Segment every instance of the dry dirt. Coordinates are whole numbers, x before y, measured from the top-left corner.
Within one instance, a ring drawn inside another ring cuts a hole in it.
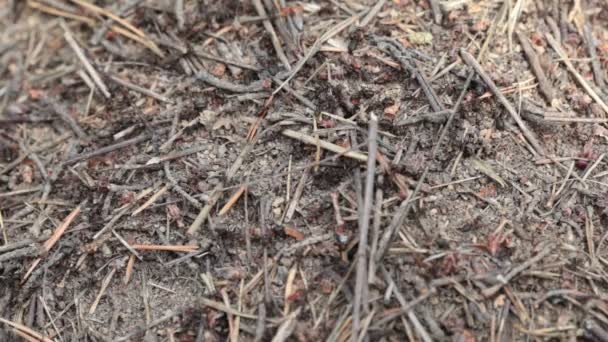
[[[608,235],[607,130],[608,4],[604,1],[434,1],[427,0],[349,1],[168,1],[0,0],[0,340],[59,341],[558,341],[608,341]]]

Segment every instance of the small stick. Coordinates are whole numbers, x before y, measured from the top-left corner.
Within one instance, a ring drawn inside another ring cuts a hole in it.
[[[3,323],[15,329],[15,331],[19,331],[27,336],[35,338],[32,340],[36,341],[49,342],[53,342],[50,338],[46,337],[24,325],[4,319],[4,318],[0,317],[0,323]]]
[[[56,103],[52,103],[53,110],[70,128],[80,139],[85,140],[90,140],[89,137],[80,126],[76,120],[67,112],[65,107]]]
[[[131,247],[136,250],[144,250],[163,251],[186,252],[193,252],[197,251],[199,247],[195,245],[160,245],[138,244],[132,244]]]
[[[429,0],[429,1],[435,24],[441,24],[443,16],[440,4],[438,0]]]
[[[172,160],[180,158],[206,150],[209,146],[202,145],[180,151],[174,152],[170,154],[163,156],[158,157],[154,157],[147,161],[145,165],[150,165]]]
[[[321,140],[318,140],[311,136],[301,132],[290,130],[292,129],[287,129],[280,132],[286,136],[300,141],[307,144],[314,146],[318,145],[322,148],[330,151],[336,153],[341,154],[347,157],[360,161],[367,162],[368,156],[362,153],[354,151],[349,151],[345,148],[338,145]]]
[[[115,237],[131,252],[133,256],[137,257],[140,261],[143,261],[143,259],[131,245],[126,241],[113,229],[112,228],[112,232]]]
[[[131,83],[115,76],[110,75],[109,78],[116,83],[129,89],[133,91],[138,92],[158,100],[162,102],[173,104],[174,102],[166,97],[162,95],[158,94],[153,91]]]
[[[278,38],[278,37],[269,19],[264,19],[263,25],[266,30],[270,35],[272,44],[276,52],[279,59],[285,66],[287,70],[291,70],[291,66]],[[251,0],[259,16],[263,17],[267,17],[266,11],[261,1],[262,0]]]
[[[66,41],[70,46],[89,74],[98,88],[106,98],[110,98],[111,96],[106,86],[103,82],[100,76],[95,69],[88,60],[76,41],[73,37],[68,27],[64,22],[59,22],[64,30],[64,37]]]
[[[273,91],[273,95],[277,94],[283,87],[289,83],[302,68],[307,61],[315,54],[318,52],[322,44],[335,35],[339,33],[355,22],[359,18],[358,14],[348,18],[338,24],[329,30],[317,39],[309,49],[304,57],[300,59],[291,71],[288,77]]]
[[[210,198],[206,205],[202,208],[197,216],[194,221],[189,228],[187,232],[188,235],[193,235],[200,230],[203,223],[208,216],[211,210],[215,204],[220,198],[222,193],[223,183],[220,182],[216,185]]]
[[[600,106],[604,111],[604,112],[608,113],[608,106],[601,98],[592,88],[582,75],[577,71],[568,57],[561,47],[560,43],[556,41],[554,37],[550,33],[546,33],[545,35],[549,44],[556,52],[560,57],[567,68],[573,75],[577,81],[584,89]]]
[[[380,1],[376,1],[376,3],[374,6],[361,21],[358,26],[360,27],[364,27],[368,25],[370,21],[374,19],[379,11],[380,11],[386,2],[386,0],[378,0]],[[356,338],[356,335],[351,337]]]
[[[133,212],[131,216],[135,216],[147,208],[151,205],[163,195],[168,189],[168,185],[165,185],[157,192],[153,195],[143,204]]]
[[[551,84],[545,75],[540,63],[538,56],[534,50],[528,39],[524,33],[520,31],[517,31],[517,36],[519,40],[521,46],[533,72],[537,79],[539,83],[540,92],[543,94],[549,104],[551,104],[555,97],[555,92]]]
[[[63,221],[57,228],[53,233],[49,239],[42,245],[43,252],[47,254],[56,243],[66,230],[71,223],[81,211],[81,207],[86,203],[86,199],[85,201],[76,207]],[[35,268],[40,262],[43,258],[37,258],[32,264],[22,279],[22,283],[26,281],[31,274]]]
[[[93,315],[94,314],[99,303],[102,297],[105,293],[117,269],[113,267],[105,278],[103,279],[101,287],[99,292],[89,310],[89,315]]]
[[[231,315],[254,320],[258,318],[258,316],[245,313],[231,308],[219,302],[210,299],[204,298],[199,299],[201,305],[205,307],[209,307],[219,311],[221,311]]]
[[[595,81],[599,89],[604,89],[605,85],[604,74],[602,69],[601,64],[598,58],[596,48],[596,41],[593,35],[592,29],[588,22],[586,22],[583,28],[585,40],[587,44],[587,48],[589,56],[591,59],[591,64],[594,76]]]
[[[411,192],[407,199],[402,202],[394,215],[392,220],[389,226],[386,230],[378,244],[377,254],[373,256],[377,265],[381,262],[393,239],[397,230],[402,226],[408,214],[412,204],[417,195],[420,190],[428,172],[428,167],[426,167],[413,192]]]
[[[81,154],[71,158],[64,163],[65,165],[69,165],[101,155],[132,145],[142,142],[150,138],[147,134],[143,134],[136,137],[111,145],[106,146],[91,152]]]
[[[369,144],[368,151],[369,155],[367,163],[367,167],[365,189],[362,212],[362,223],[359,229],[359,239],[357,255],[357,263],[354,306],[353,311],[352,340],[356,342],[360,328],[361,303],[367,303],[367,274],[367,255],[368,243],[369,221],[370,221],[373,198],[376,162],[378,121],[376,116],[371,112],[369,124],[369,133],[368,138]],[[366,307],[368,305],[364,305],[364,312]]]
[[[310,173],[311,167],[304,168],[304,170],[300,180],[297,185],[291,201],[287,208],[286,213],[283,219],[283,222],[288,222],[292,219],[296,209],[298,203],[303,192]]]
[[[486,73],[472,55],[471,55],[465,50],[461,48],[460,53],[465,63],[475,70],[479,76],[483,79],[494,95],[508,111],[511,116],[516,122],[523,134],[534,148],[538,154],[545,155],[545,151],[541,146],[532,132],[527,127],[515,109],[507,99],[500,91],[488,74]]]
[[[482,290],[482,295],[487,298],[494,295],[505,285],[513,278],[517,275],[541,260],[550,253],[554,251],[554,246],[548,244],[535,256],[527,260],[518,266],[514,267],[511,271],[504,276],[499,276],[501,283],[488,288]]]
[[[135,254],[131,254],[127,263],[126,268],[125,275],[123,280],[123,284],[127,285],[129,282],[132,276],[135,262]]]
[[[219,211],[218,216],[222,216],[226,215],[229,210],[233,207],[240,198],[247,188],[246,186],[241,186],[230,198],[227,203],[223,206],[221,210]]]
[[[184,6],[184,1],[182,0],[176,0],[175,3],[175,15],[177,20],[178,28],[180,31],[184,30],[185,25]]]

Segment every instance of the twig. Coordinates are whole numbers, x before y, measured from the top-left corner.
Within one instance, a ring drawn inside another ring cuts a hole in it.
[[[354,151],[350,151],[347,149],[338,145],[321,140],[318,140],[311,136],[301,132],[290,130],[292,129],[286,129],[280,132],[286,136],[300,141],[307,144],[314,146],[318,145],[322,148],[345,156],[360,161],[367,162],[368,158],[365,154],[358,152]]]
[[[360,16],[355,15],[343,21],[334,27],[329,30],[316,40],[314,44],[310,47],[305,56],[301,58],[291,71],[288,77],[273,91],[273,95],[277,94],[284,86],[288,84],[291,79],[301,70],[304,65],[312,56],[318,52],[322,44],[332,37],[340,32],[345,29],[357,20]]]
[[[604,74],[602,69],[601,64],[597,55],[596,46],[596,41],[593,35],[592,29],[588,22],[586,22],[583,28],[585,40],[587,47],[588,54],[591,59],[591,63],[595,81],[599,89],[604,89],[605,85]]]
[[[184,30],[185,26],[184,5],[184,1],[182,0],[176,0],[174,10],[175,8],[175,15],[177,20],[178,28],[180,31]]]
[[[82,207],[86,204],[86,199],[72,211],[63,221],[57,228],[53,233],[49,239],[42,245],[42,249],[45,254],[49,252],[63,234],[67,228],[80,212]],[[37,265],[41,262],[42,258],[37,258],[32,264],[22,279],[23,284],[28,278],[34,270]]]
[[[106,276],[103,280],[99,292],[91,306],[88,312],[90,316],[94,314],[99,303],[102,297],[105,293],[116,271],[116,267],[112,267],[108,274]]]
[[[528,39],[524,33],[520,31],[517,31],[517,36],[521,46],[533,72],[537,79],[539,84],[540,91],[544,96],[549,104],[551,105],[555,97],[555,92],[551,84],[545,75],[540,63],[538,56],[534,50]]]
[[[180,151],[174,152],[164,156],[157,157],[153,157],[145,163],[147,165],[151,165],[172,160],[177,159],[206,150],[208,146],[201,144],[201,145],[190,148]]]
[[[100,76],[95,69],[88,60],[76,41],[73,37],[69,29],[65,23],[61,22],[60,23],[64,30],[64,37],[66,41],[70,46],[91,77],[94,82],[99,89],[106,98],[110,98],[111,96],[106,86],[103,82]]]
[[[52,104],[54,111],[74,132],[78,137],[78,138],[82,139],[86,141],[90,140],[89,136],[88,136],[73,117],[67,112],[65,107],[57,103]]]
[[[142,142],[150,138],[147,134],[143,134],[136,137],[111,145],[106,146],[96,150],[73,157],[68,160],[63,164],[69,165],[101,155],[123,148],[132,145]]]
[[[166,97],[162,95],[158,94],[153,91],[131,83],[127,81],[112,75],[108,77],[113,81],[120,85],[133,91],[138,92],[151,97],[160,101],[173,104],[174,102]]]
[[[199,300],[201,305],[203,306],[212,308],[216,310],[224,312],[231,315],[254,320],[258,318],[258,316],[244,313],[237,310],[231,308],[219,302],[215,301],[205,298],[200,298]]]
[[[119,241],[122,244],[136,257],[141,261],[143,261],[143,259],[131,245],[126,241],[113,229],[112,228],[112,233]]]
[[[287,222],[291,221],[296,210],[297,205],[303,192],[305,186],[308,180],[308,177],[310,173],[311,167],[305,168],[301,177],[297,185],[294,193],[290,203],[287,208],[285,215],[282,222]]]
[[[163,163],[163,169],[167,178],[171,184],[171,191],[175,191],[181,195],[196,208],[201,208],[202,204],[195,198],[193,197],[180,186],[177,181],[173,176],[171,172],[169,162],[167,161]]]
[[[28,336],[34,339],[34,341],[50,342],[54,342],[51,339],[33,330],[26,326],[19,323],[13,322],[0,317],[0,323],[3,323],[15,329],[15,331],[18,331],[26,335],[24,337]]]
[[[455,104],[452,109],[452,111],[447,120],[432,151],[432,155],[435,156],[442,142],[451,126],[453,121],[458,113],[461,105],[472,81],[475,74],[475,71],[470,71],[467,77],[462,90]],[[493,38],[498,26],[498,23],[502,21],[507,12],[509,2],[504,2],[501,8],[493,21],[492,25],[488,31],[487,36],[481,48],[478,53],[477,60],[482,61],[490,42]]]
[[[220,198],[222,193],[223,183],[219,182],[216,186],[213,191],[207,204],[202,208],[197,216],[194,221],[189,228],[187,232],[188,235],[193,235],[200,230],[203,223],[207,218],[211,210],[215,204]]]
[[[241,186],[230,198],[227,202],[221,209],[218,214],[218,216],[222,216],[226,215],[229,210],[233,207],[245,191],[246,191],[247,187],[245,186]]]
[[[550,33],[546,33],[545,35],[549,44],[556,52],[560,56],[561,60],[566,66],[568,70],[572,73],[574,77],[577,81],[592,98],[598,103],[605,113],[608,113],[608,106],[602,99],[593,89],[580,73],[577,71],[568,57],[561,47],[560,43],[556,41],[554,37]]]
[[[357,256],[357,263],[355,292],[353,314],[353,320],[351,340],[356,341],[359,335],[360,326],[361,304],[365,303],[363,310],[366,313],[367,293],[367,265],[368,233],[373,199],[377,148],[377,141],[378,121],[376,116],[372,112],[370,116],[368,142],[369,142],[367,167],[365,189],[362,212],[362,224],[359,228],[359,238]]]
[[[131,247],[136,250],[145,250],[162,251],[185,252],[193,252],[197,251],[199,247],[195,245],[160,245],[138,244],[132,244]]]
[[[507,99],[500,91],[493,81],[489,76],[482,68],[473,56],[472,56],[465,50],[461,48],[460,53],[465,63],[475,70],[477,73],[484,81],[494,95],[507,110],[518,126],[523,134],[534,148],[538,154],[545,155],[545,151],[541,146],[532,132],[527,127],[515,109]]]
[[[382,8],[386,2],[386,0],[378,0],[380,1],[376,1],[376,3],[374,6],[361,21],[358,26],[360,27],[364,27],[368,25],[370,21],[374,19],[374,18]],[[357,336],[353,336],[354,339]]]
[[[149,198],[149,199],[133,212],[131,216],[135,216],[147,208],[151,205],[163,195],[168,189],[168,185],[164,185],[162,188]]]
[[[440,4],[438,0],[429,0],[429,1],[435,24],[441,24],[443,15],[442,13]]]
[[[554,251],[554,246],[548,243],[538,254],[519,265],[513,268],[510,272],[503,276],[498,276],[500,283],[491,287],[482,290],[482,293],[486,298],[494,295],[504,286],[512,279],[517,275],[541,260],[550,253]]]
[[[291,70],[291,66],[287,58],[276,33],[269,19],[265,19],[263,22],[264,27],[271,37],[271,41],[274,48],[280,61],[284,64],[287,70]],[[262,0],[251,0],[258,14],[262,17],[267,17],[266,11],[261,1]]]
[[[387,227],[378,245],[377,254],[373,256],[377,265],[381,262],[393,239],[397,230],[402,226],[408,214],[414,199],[420,190],[428,172],[428,167],[426,167],[413,192],[411,192],[407,199],[402,202],[394,215],[389,227]]]
[[[420,322],[415,314],[412,310],[407,310],[406,314],[416,330],[421,339],[425,342],[432,342],[432,340],[428,333],[424,327]],[[384,266],[380,267],[386,279],[388,284],[392,284],[393,291],[395,296],[404,310],[408,305],[406,300],[397,287],[394,281]]]

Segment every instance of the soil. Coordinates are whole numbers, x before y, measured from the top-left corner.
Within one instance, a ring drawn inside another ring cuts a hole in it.
[[[607,166],[607,129],[608,6],[605,1],[276,1],[32,1],[0,0],[0,341],[349,341],[507,341],[608,340]]]

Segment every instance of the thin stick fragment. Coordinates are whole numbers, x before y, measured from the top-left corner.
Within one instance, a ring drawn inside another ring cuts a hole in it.
[[[96,85],[102,93],[106,98],[110,98],[111,96],[106,86],[103,82],[100,76],[95,69],[88,60],[76,41],[73,37],[68,27],[61,21],[64,31],[64,37],[66,41],[70,46],[93,80]]]
[[[162,102],[169,103],[173,104],[174,102],[168,98],[162,95],[158,94],[153,91],[143,87],[134,84],[115,76],[111,75],[110,74],[109,78],[116,83],[129,89],[143,94],[158,100]]]
[[[538,56],[534,50],[528,39],[524,33],[520,31],[517,31],[517,36],[521,46],[533,72],[535,76],[539,83],[539,87],[540,91],[546,99],[549,104],[551,104],[555,97],[555,92],[551,84],[545,75],[544,71],[541,66]]]
[[[240,198],[245,191],[246,190],[246,186],[241,186],[230,198],[228,201],[222,208],[218,214],[218,216],[224,216],[236,203]]]
[[[254,319],[254,320],[258,318],[258,316],[244,313],[237,310],[231,308],[219,302],[210,299],[204,298],[200,298],[199,300],[202,306],[209,307],[219,311],[221,311],[234,316],[238,316],[243,318]]]
[[[49,342],[53,342],[50,338],[46,337],[35,331],[26,326],[19,323],[10,321],[0,317],[0,323],[3,323],[23,333],[32,337],[37,341]]]
[[[556,52],[560,57],[562,61],[566,66],[568,70],[572,73],[574,77],[577,81],[584,89],[595,102],[603,109],[605,113],[608,113],[608,106],[602,99],[593,89],[585,79],[576,69],[561,46],[550,33],[546,33],[545,35],[549,44]]]
[[[131,252],[133,256],[137,257],[140,261],[143,261],[143,259],[136,250],[113,229],[112,228],[112,232],[115,237]]]
[[[193,235],[200,230],[203,223],[207,218],[211,210],[215,204],[220,198],[222,193],[223,183],[218,183],[214,189],[207,204],[203,207],[189,228],[187,232],[188,235]]]
[[[604,89],[605,85],[604,75],[599,58],[598,59],[596,48],[596,41],[593,35],[593,33],[590,23],[586,22],[583,28],[583,31],[587,48],[588,53],[591,60],[592,71],[593,71],[595,81],[599,89]]]
[[[280,132],[286,136],[300,141],[310,145],[315,146],[318,144],[321,148],[334,152],[359,161],[367,162],[368,158],[365,154],[358,152],[354,151],[350,151],[347,149],[338,145],[321,140],[318,140],[311,136],[301,132],[295,131],[290,129],[286,129]]]
[[[413,192],[411,192],[408,198],[401,203],[389,226],[386,230],[378,244],[378,248],[375,256],[374,257],[377,264],[381,262],[393,239],[397,230],[402,226],[408,214],[414,199],[417,195],[425,179],[428,172],[428,167],[426,167]]]
[[[288,84],[293,77],[300,71],[305,64],[312,56],[318,52],[322,44],[332,37],[340,32],[345,29],[356,21],[360,17],[357,15],[355,15],[347,19],[346,19],[331,29],[329,30],[316,40],[314,44],[310,47],[305,56],[301,58],[291,71],[288,77],[273,91],[273,95],[277,94],[284,86]]]
[[[153,195],[143,204],[133,212],[131,216],[135,216],[147,208],[151,205],[163,195],[168,189],[168,185],[165,185],[157,192]]]
[[[369,155],[367,163],[367,167],[365,189],[362,212],[362,219],[360,231],[357,255],[357,263],[354,306],[353,311],[352,340],[356,340],[360,332],[360,317],[363,303],[367,303],[367,271],[368,273],[367,264],[368,235],[373,199],[376,162],[378,121],[376,116],[371,112],[369,124],[369,144],[368,151]],[[362,311],[367,312],[365,304]]]
[[[89,315],[93,315],[95,312],[100,301],[102,297],[105,293],[116,271],[116,268],[112,268],[106,277],[103,279],[101,287],[98,294],[95,299],[89,310]]]
[[[69,165],[101,155],[123,148],[128,146],[133,145],[146,140],[149,139],[149,135],[143,134],[142,135],[114,144],[107,146],[101,148],[90,152],[81,154],[71,158],[64,163],[65,165]]]
[[[501,283],[488,288],[482,290],[482,293],[486,298],[494,295],[505,285],[513,278],[517,275],[533,265],[542,259],[549,254],[554,251],[554,246],[548,243],[538,254],[519,265],[515,267],[508,273],[504,276],[500,276]]]
[[[185,26],[184,5],[184,1],[182,0],[176,0],[175,3],[175,13],[179,31],[184,30]]]
[[[533,133],[529,130],[515,109],[504,95],[503,95],[490,77],[482,68],[472,55],[471,55],[465,50],[461,48],[460,53],[465,63],[475,70],[477,73],[484,81],[494,95],[507,110],[518,126],[526,138],[534,148],[538,154],[545,155],[545,151],[537,140]]]
[[[386,0],[378,0],[374,6],[361,21],[359,24],[360,27],[364,27],[368,25],[374,18],[382,8],[386,2]]]
[[[132,244],[131,247],[136,250],[146,250],[163,251],[186,252],[193,252],[197,251],[199,247],[195,245],[160,245],[138,244]]]
[[[265,19],[263,22],[263,26],[270,35],[272,44],[277,54],[277,56],[287,69],[287,70],[291,70],[291,66],[287,58],[276,33],[269,19]],[[261,0],[251,0],[259,16],[266,18],[268,16],[264,7]]]

